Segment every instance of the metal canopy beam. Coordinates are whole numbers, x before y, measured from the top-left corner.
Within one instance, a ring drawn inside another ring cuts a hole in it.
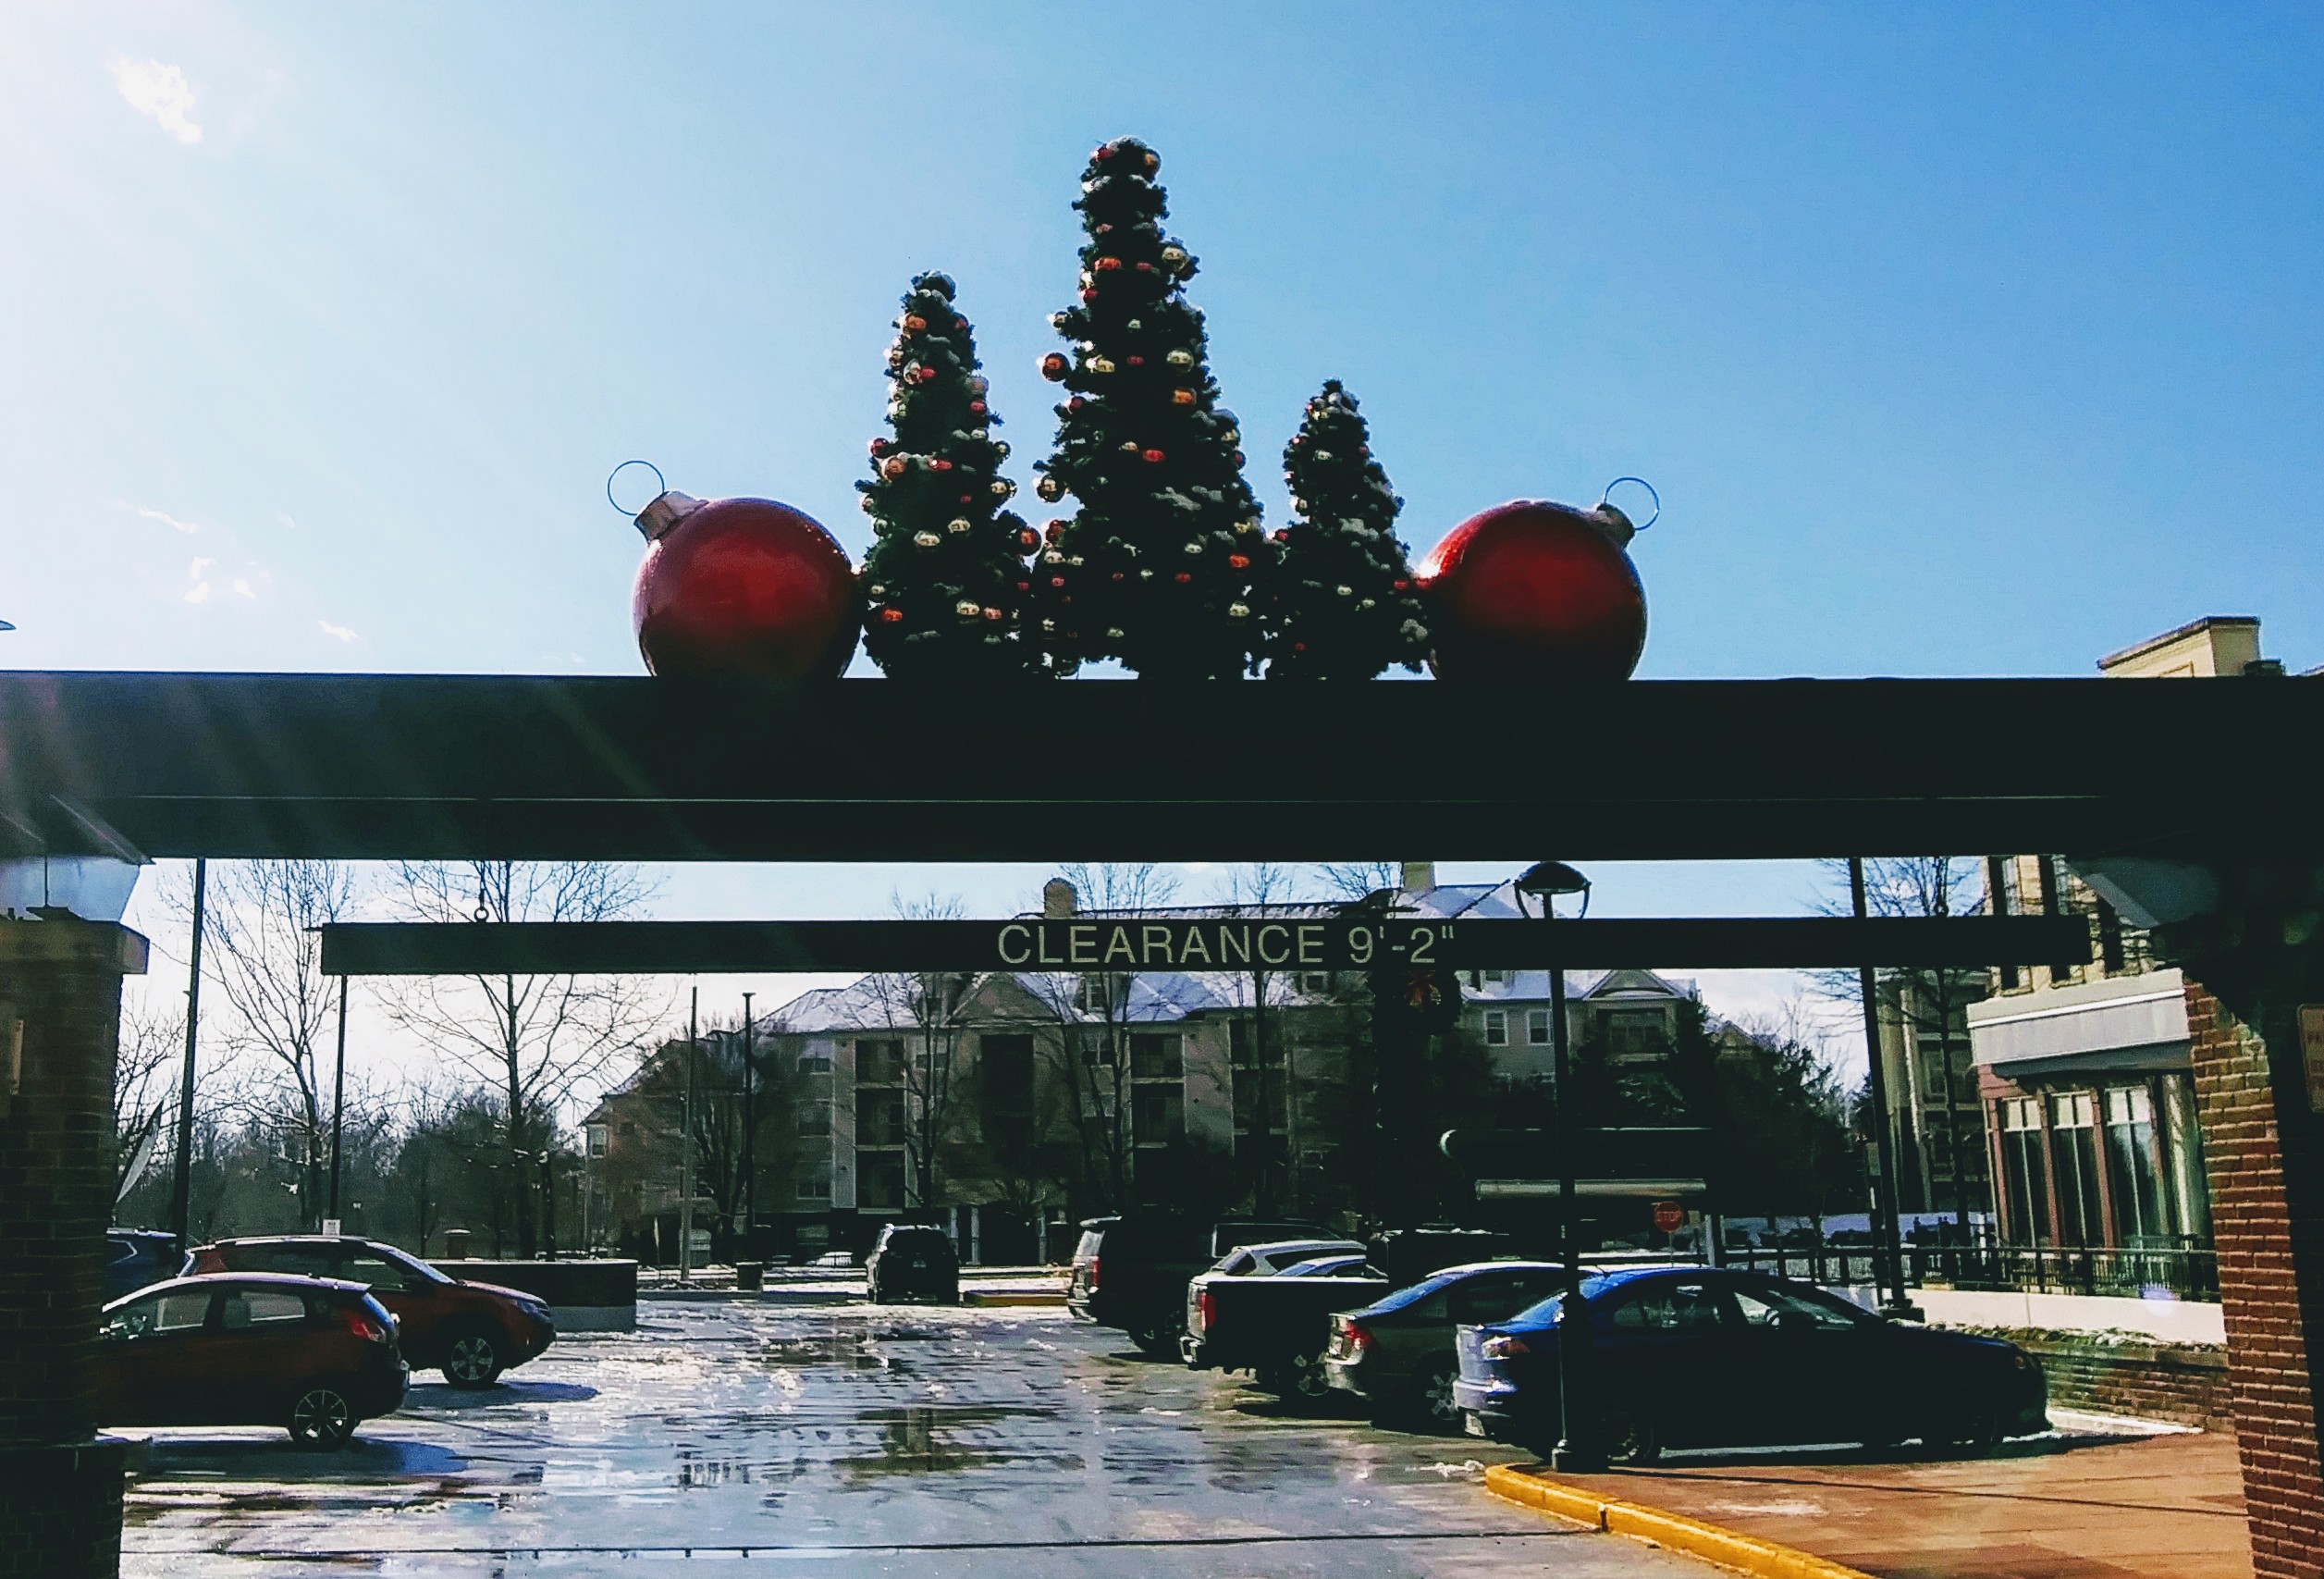
[[[1535,968],[1553,956],[1568,967],[1805,968],[1872,965],[1976,967],[2089,957],[2091,934],[2083,917],[1675,919],[1442,921],[1313,915],[980,920],[528,923],[340,923],[320,927],[323,971],[332,975],[677,974],[953,970],[1357,969],[1418,965],[1458,968]]]
[[[1527,688],[1429,683],[1182,685],[1109,680],[957,690],[875,679],[793,685],[606,678],[19,672],[0,675],[0,854],[103,854],[127,846],[154,857],[818,860],[1345,859],[1421,846],[1445,859],[1702,858],[2006,851],[2265,854],[2324,839],[2293,773],[2224,773],[2197,739],[2290,748],[2324,736],[2324,679],[1650,681]]]

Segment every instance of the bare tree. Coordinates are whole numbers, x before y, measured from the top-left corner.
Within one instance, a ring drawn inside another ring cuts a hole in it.
[[[173,1008],[124,1005],[113,1084],[117,1205],[165,1151],[168,1122],[175,1115],[178,1093],[176,1079],[186,1034],[183,1006]]]
[[[541,1243],[555,1255],[554,1193],[550,1182],[559,1116],[578,1090],[599,1079],[617,1057],[665,1019],[667,993],[648,977],[502,974],[495,977],[417,978],[400,983],[386,996],[393,1018],[425,1040],[449,1061],[499,1093],[511,1177],[522,1181],[513,1191],[519,1253],[530,1258]],[[412,863],[399,866],[399,907],[412,919],[436,922],[603,921],[638,915],[653,892],[638,869],[625,864],[498,862]]]
[[[916,1037],[917,1049],[908,1049],[904,1062],[904,1141],[911,1194],[907,1203],[927,1209],[938,1203],[939,1157],[953,1118],[954,1058],[958,1035],[953,1015],[974,978],[959,972],[889,972],[868,977],[867,984],[891,1028]],[[911,901],[892,894],[891,907],[898,919],[918,920],[955,919],[965,914],[959,896],[927,895]]]
[[[1293,1192],[1297,1193],[1297,1154],[1296,1073],[1291,1058],[1289,1038],[1276,1034],[1282,1055],[1271,1060],[1270,1018],[1279,973],[1254,962],[1248,973],[1248,996],[1247,1005],[1255,1092],[1250,1125],[1253,1151],[1255,1207],[1262,1216],[1273,1216],[1278,1209],[1277,1175],[1288,1162]],[[1262,861],[1231,867],[1222,886],[1222,907],[1236,915],[1263,915],[1275,907],[1298,900],[1298,870],[1279,864]],[[1286,1156],[1279,1153],[1273,1121],[1277,1104],[1271,1091],[1271,1064],[1281,1064],[1281,1105],[1285,1115]]]
[[[1956,1069],[1953,1049],[1966,1007],[1988,995],[1989,981],[1986,968],[1967,967],[1881,968],[1875,979],[1883,1007],[1893,1013],[1903,1044],[1907,1090],[1889,1098],[1913,1104],[1916,1114],[1924,1104],[1921,1051],[1925,1038],[1935,1037],[1946,1125],[1947,1166],[1956,1227],[1965,1229],[1968,1206],[1969,1149],[1963,1096],[1969,1072]],[[1863,865],[1867,912],[1875,917],[1939,917],[1975,912],[1983,888],[1977,861],[1939,856],[1865,858]],[[1820,993],[1836,1002],[1858,1004],[1862,988],[1853,971],[1826,971],[1814,976]],[[1853,913],[1848,862],[1836,859],[1821,863],[1836,892],[1824,905],[1829,914]],[[1880,1048],[1869,1047],[1867,1057],[1880,1057]],[[1933,1174],[1923,1153],[1924,1178]]]
[[[321,972],[320,941],[313,929],[342,919],[354,904],[355,885],[350,868],[330,861],[223,862],[213,871],[207,910],[209,966],[229,1008],[220,1033],[230,1054],[249,1064],[236,1103],[271,1133],[295,1177],[290,1187],[299,1198],[301,1219],[312,1227],[321,1223],[330,1120],[320,1055],[337,1020],[337,986]]]
[[[1320,868],[1324,882],[1338,896],[1351,901],[1363,899],[1377,892],[1400,888],[1402,881],[1401,864],[1394,861],[1370,861],[1347,863],[1326,863]]]

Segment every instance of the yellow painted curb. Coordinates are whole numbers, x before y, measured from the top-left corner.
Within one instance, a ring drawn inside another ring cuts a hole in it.
[[[977,1306],[1061,1306],[1066,1303],[1067,1296],[1063,1292],[1026,1291],[1022,1292],[995,1291],[970,1291],[965,1295],[963,1303]]]
[[[1873,1579],[1870,1575],[1813,1554],[1702,1521],[1634,1503],[1603,1498],[1592,1491],[1550,1480],[1514,1465],[1498,1465],[1486,1470],[1485,1485],[1494,1494],[1584,1525],[1686,1553],[1761,1579]]]

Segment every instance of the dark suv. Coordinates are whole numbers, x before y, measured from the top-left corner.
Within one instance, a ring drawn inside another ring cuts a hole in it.
[[[192,1251],[186,1259],[188,1273],[276,1272],[363,1284],[400,1321],[403,1356],[416,1368],[437,1367],[455,1388],[480,1388],[491,1385],[504,1370],[535,1358],[552,1343],[556,1329],[547,1304],[536,1296],[515,1289],[451,1278],[425,1262],[383,1242],[350,1237],[285,1236],[227,1240]]]
[[[1337,1241],[1339,1237],[1311,1223],[1235,1218],[1212,1220],[1173,1214],[1139,1214],[1087,1220],[1073,1263],[1067,1302],[1076,1317],[1122,1329],[1147,1353],[1175,1358],[1184,1329],[1188,1282],[1238,1247],[1300,1239]]]
[[[866,1262],[869,1299],[876,1303],[917,1298],[952,1305],[959,1301],[957,1252],[952,1240],[942,1229],[931,1226],[892,1223],[884,1226],[878,1242]]]

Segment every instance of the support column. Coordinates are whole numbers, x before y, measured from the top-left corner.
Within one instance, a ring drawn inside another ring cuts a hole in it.
[[[145,970],[147,940],[114,923],[0,919],[0,1575],[36,1574],[69,1579],[117,1573],[125,1444],[95,1437],[93,1361],[115,1179],[112,1101],[122,976]]]
[[[2319,1457],[2319,1412],[2324,1388],[2324,1122],[2311,1105],[2298,1037],[2298,1003],[2324,1003],[2324,960],[2279,959],[2268,983],[2214,956],[2188,958],[2187,1003],[2192,1060],[2209,1182],[2232,1398],[2256,1579],[2314,1579],[2324,1574],[2324,1458]],[[2207,966],[2219,984],[2217,992],[2192,978]]]

